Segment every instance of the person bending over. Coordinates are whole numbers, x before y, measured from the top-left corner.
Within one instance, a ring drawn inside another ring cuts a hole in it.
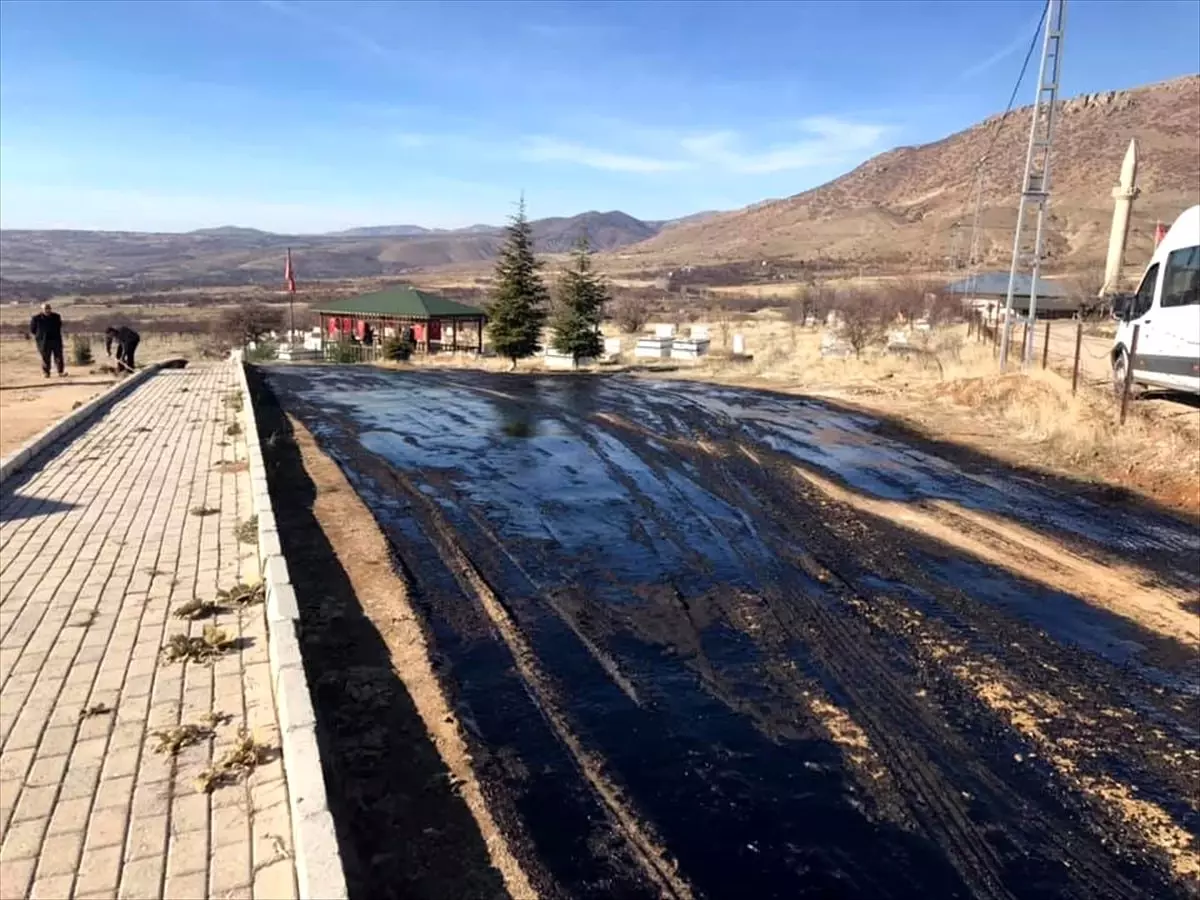
[[[118,328],[110,327],[106,329],[105,347],[107,355],[112,356],[112,345],[116,343],[116,359],[118,371],[133,372],[135,366],[134,355],[141,338],[137,332],[125,325]]]
[[[42,305],[42,311],[31,318],[30,333],[34,338],[40,356],[44,378],[50,376],[52,358],[59,376],[65,376],[61,316],[53,311],[49,302]]]

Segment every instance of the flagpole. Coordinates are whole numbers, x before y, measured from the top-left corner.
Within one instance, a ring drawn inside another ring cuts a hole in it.
[[[289,349],[294,348],[294,336],[295,332],[294,313],[295,279],[292,265],[290,247],[287,250],[287,281],[289,301],[289,334],[288,345]]]

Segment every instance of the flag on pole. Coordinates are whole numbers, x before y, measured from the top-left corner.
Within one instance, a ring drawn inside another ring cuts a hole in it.
[[[296,285],[290,249],[288,247],[287,252],[285,271],[285,279],[288,292],[292,294],[296,293]]]
[[[1154,241],[1156,248],[1166,236],[1167,230],[1160,220],[1156,224]]]

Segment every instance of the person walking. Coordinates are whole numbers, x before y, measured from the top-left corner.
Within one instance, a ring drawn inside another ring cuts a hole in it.
[[[52,358],[60,377],[65,376],[61,316],[52,310],[50,303],[44,303],[41,312],[32,317],[30,325],[30,333],[34,338],[40,356],[44,378],[50,378]]]
[[[106,331],[105,344],[106,354],[112,357],[112,346],[115,342],[117,346],[116,359],[118,372],[122,371],[133,372],[135,367],[134,354],[141,338],[137,332],[126,326],[120,327],[108,327]]]

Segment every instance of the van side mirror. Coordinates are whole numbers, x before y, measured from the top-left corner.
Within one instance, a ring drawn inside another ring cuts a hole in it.
[[[1126,293],[1114,294],[1112,300],[1112,311],[1113,317],[1123,322],[1131,321],[1134,304],[1134,295]]]

